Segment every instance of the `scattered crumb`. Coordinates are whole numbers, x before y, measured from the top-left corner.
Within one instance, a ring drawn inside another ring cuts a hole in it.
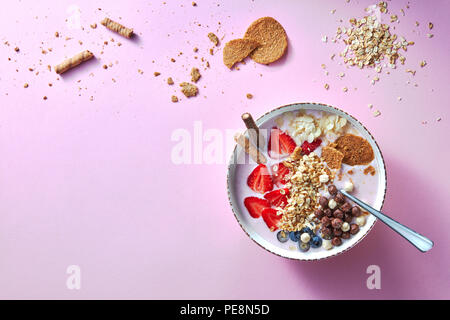
[[[57,30],[55,33],[55,37],[58,38],[59,37],[59,33]]]
[[[101,67],[103,67],[103,69],[107,69],[109,67],[105,64]]]
[[[168,85],[173,85],[174,83],[173,79],[172,79],[170,76],[167,80]]]
[[[197,6],[196,2],[192,2],[192,6],[195,6],[193,7]]]
[[[177,61],[173,58],[169,59],[172,61],[170,62],[175,62]]]
[[[211,47],[209,51],[210,55],[213,55],[214,53],[213,47],[212,49]]]
[[[430,30],[433,29],[433,25],[434,27],[433,23],[429,22],[428,25],[428,27]]]
[[[253,97],[254,96],[250,93],[247,93],[246,95],[247,99],[252,99]]]
[[[198,93],[198,88],[194,85],[186,82],[182,82],[179,86],[183,88],[181,90],[184,95],[189,98],[190,97],[196,96]]]
[[[193,52],[198,52],[198,48],[196,47],[194,47],[193,50]]]
[[[142,75],[144,73],[143,70],[139,69],[138,68],[138,73]]]
[[[20,51],[19,47],[15,47],[14,50],[15,52],[19,52]]]
[[[171,99],[172,103],[173,101],[174,103],[179,101],[177,96],[173,95],[172,95]]]
[[[47,100],[47,96],[45,96],[44,95],[43,100]]]
[[[326,83],[324,86],[325,89],[328,90],[330,86],[328,86],[330,85]]]
[[[434,35],[429,33],[427,35],[428,38],[432,38]]]
[[[343,89],[343,92],[347,92],[348,90],[347,86],[346,88],[345,86]]]
[[[194,67],[193,69],[192,67],[191,74],[191,81],[195,83],[201,78],[201,74],[199,73],[199,69]]]
[[[372,166],[368,166],[368,167],[363,170],[365,171],[363,171],[365,175],[370,174],[372,176],[374,176],[376,172],[375,168]]]
[[[208,38],[209,38],[211,42],[213,42],[215,46],[218,46],[219,42],[219,41],[218,37],[213,33],[212,32],[208,33]]]
[[[28,83],[25,83],[24,86],[24,88],[28,88],[29,87]]]
[[[368,104],[369,109],[372,109],[373,108],[373,104]]]
[[[420,63],[420,67],[424,68],[422,67],[426,66],[426,64],[427,64],[425,60],[422,60]]]
[[[162,73],[158,72],[154,72],[154,76],[156,77],[160,75]]]
[[[92,29],[96,29],[97,28],[97,24],[95,23],[93,24],[90,25],[90,26]]]
[[[380,116],[381,114],[382,113],[378,110],[377,110],[373,112],[373,116],[376,117]]]

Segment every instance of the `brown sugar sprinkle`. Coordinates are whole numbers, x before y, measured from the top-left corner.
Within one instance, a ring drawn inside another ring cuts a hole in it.
[[[376,172],[375,168],[372,166],[368,166],[368,167],[363,170],[365,171],[363,171],[365,175],[370,174],[372,176],[374,176]]]
[[[167,79],[167,84],[169,85],[173,85],[174,83],[173,79],[170,77]]]
[[[253,95],[249,93],[246,94],[247,99],[252,99],[253,97]]]
[[[156,77],[160,75],[162,73],[158,72],[154,72],[154,76]]]
[[[174,95],[171,97],[171,101],[175,103],[179,101],[177,96]]]
[[[192,67],[191,74],[191,81],[195,83],[201,78],[201,73],[200,75],[199,69],[194,67],[193,69]]]
[[[342,161],[344,158],[344,154],[341,152],[332,147],[326,146],[322,148],[322,152],[321,156],[322,158],[327,164],[331,169],[338,169],[341,167]]]
[[[334,148],[342,152],[344,155],[342,162],[351,166],[358,165],[362,165],[370,163],[374,158],[374,154],[373,150],[368,141],[361,137],[351,134],[345,134],[345,135],[338,137],[336,141],[332,144]]]

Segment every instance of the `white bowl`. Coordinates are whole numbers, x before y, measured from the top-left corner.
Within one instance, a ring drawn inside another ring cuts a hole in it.
[[[241,159],[245,156],[244,151],[240,146],[236,146],[234,150],[228,166],[227,184],[229,201],[232,209],[237,220],[244,231],[253,241],[266,250],[277,255],[291,259],[302,260],[319,260],[335,256],[349,250],[362,240],[369,232],[373,227],[376,221],[375,217],[371,215],[366,216],[366,224],[360,228],[360,231],[349,239],[343,241],[342,245],[329,250],[319,248],[306,252],[302,252],[298,250],[291,250],[274,244],[269,241],[252,227],[251,218],[243,204],[243,200],[242,192],[239,192],[239,187],[243,182],[236,176],[237,166],[251,166],[253,169],[257,164],[246,162],[248,164],[237,164],[237,159]],[[276,108],[256,120],[257,125],[261,128],[265,128],[271,121],[286,112],[304,110],[310,110],[325,111],[337,115],[346,119],[357,129],[360,135],[368,141],[373,148],[378,179],[378,188],[373,205],[375,209],[381,210],[385,199],[387,183],[386,173],[384,160],[381,152],[375,140],[368,130],[355,118],[347,113],[335,107],[317,103],[297,103]],[[275,238],[275,233],[271,233]]]

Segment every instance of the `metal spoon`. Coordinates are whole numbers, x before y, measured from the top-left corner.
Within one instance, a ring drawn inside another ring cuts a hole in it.
[[[376,210],[370,206],[360,200],[349,194],[344,190],[340,190],[341,193],[348,198],[365,210],[369,212],[379,219],[392,229],[402,236],[418,249],[422,252],[427,252],[432,248],[434,244],[431,240],[409,228],[403,225],[382,213]]]

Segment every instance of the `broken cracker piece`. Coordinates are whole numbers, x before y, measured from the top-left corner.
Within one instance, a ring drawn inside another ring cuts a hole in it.
[[[102,25],[111,30],[125,37],[130,38],[133,36],[133,29],[128,28],[119,23],[112,20],[108,18],[104,18],[101,22]]]
[[[57,74],[61,74],[72,68],[76,67],[77,66],[83,62],[88,60],[92,58],[94,56],[93,53],[88,50],[86,50],[76,55],[71,58],[67,59],[61,63],[55,66],[54,69]]]
[[[340,169],[344,155],[343,153],[330,146],[326,146],[322,148],[322,152],[321,156],[322,158],[327,164],[331,169]]]
[[[180,85],[181,88],[182,86],[181,92],[187,97],[193,97],[197,95],[198,93],[198,88],[194,85],[190,83],[186,82],[182,82]]]
[[[208,33],[208,38],[209,38],[211,42],[213,42],[215,46],[218,46],[219,42],[219,41],[218,37],[213,33],[212,32]]]
[[[195,68],[192,68],[190,75],[191,73],[191,81],[195,83],[197,83],[197,82],[201,77],[201,73],[200,75],[199,69],[194,67]]]
[[[250,39],[235,39],[226,43],[223,52],[223,61],[226,66],[231,69],[235,64],[244,60],[248,56],[257,48],[261,45],[258,42]]]
[[[256,49],[249,55],[255,62],[263,64],[269,64],[278,60],[285,54],[288,45],[286,32],[280,23],[273,18],[269,17],[263,17],[253,22],[249,27],[245,33],[244,38],[254,40],[262,45]]]

